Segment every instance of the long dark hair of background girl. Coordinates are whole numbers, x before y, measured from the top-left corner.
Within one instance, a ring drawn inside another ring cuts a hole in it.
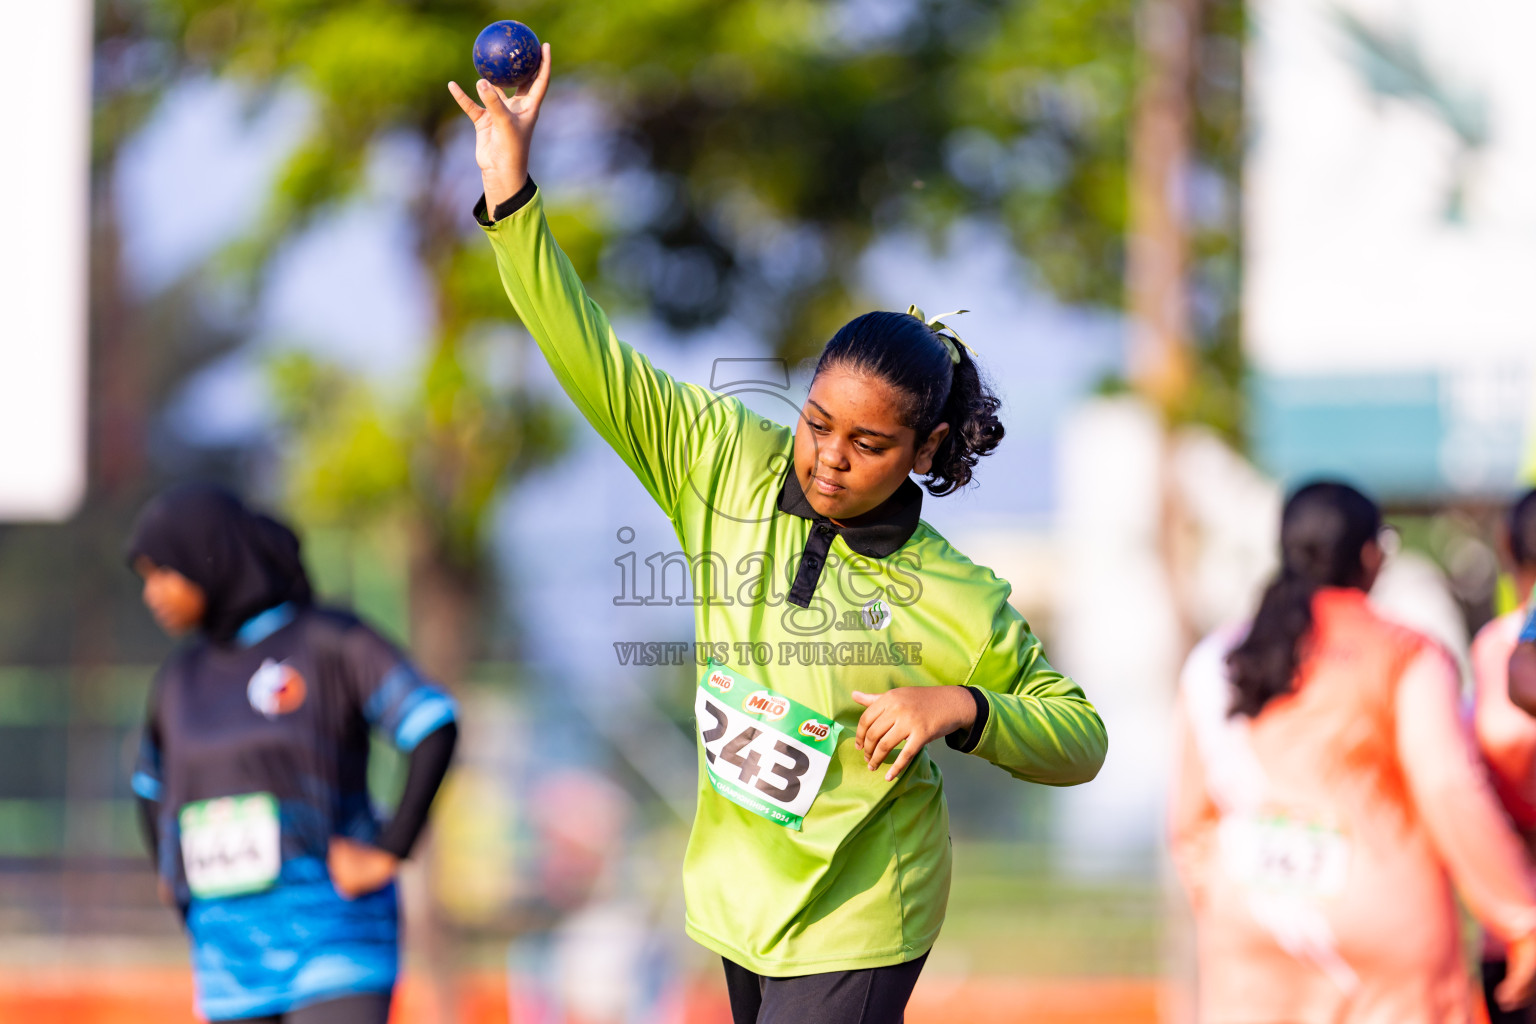
[[[1254,717],[1273,699],[1290,692],[1312,622],[1312,599],[1320,587],[1365,587],[1367,580],[1361,552],[1367,543],[1376,539],[1382,523],[1379,507],[1351,485],[1334,482],[1317,482],[1301,488],[1291,496],[1284,507],[1280,532],[1281,568],[1278,577],[1267,587],[1247,638],[1228,655],[1227,663],[1235,694],[1230,714]]]
[[[840,329],[825,348],[817,364],[816,374],[834,365],[884,381],[900,394],[904,402],[902,424],[915,431],[920,446],[939,423],[949,423],[950,431],[937,448],[925,484],[930,493],[938,497],[968,485],[979,458],[994,451],[1005,433],[996,413],[1001,401],[989,390],[967,348],[956,343],[959,361],[954,361],[948,344],[927,323],[908,313],[877,311],[858,316]]]

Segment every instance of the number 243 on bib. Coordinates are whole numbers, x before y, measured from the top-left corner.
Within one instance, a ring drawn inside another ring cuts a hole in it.
[[[707,665],[697,688],[695,710],[706,760],[705,768],[712,788],[723,797],[776,824],[799,830],[825,779],[842,726],[818,712],[762,686],[724,666],[712,662]]]

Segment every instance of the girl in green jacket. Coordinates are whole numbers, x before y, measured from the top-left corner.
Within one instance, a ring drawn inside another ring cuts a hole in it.
[[[483,80],[477,84],[482,107],[452,83],[450,92],[474,123],[485,195],[475,213],[491,242],[510,301],[579,410],[633,471],[671,520],[692,566],[698,649],[707,654],[695,693],[700,776],[696,816],[683,865],[688,933],[724,959],[735,1022],[898,1022],[943,919],[952,865],[941,775],[924,748],[939,737],[1027,781],[1065,787],[1093,779],[1107,751],[1104,724],[1076,684],[1049,666],[1027,624],[1008,602],[1010,586],[961,555],[919,517],[923,494],[913,474],[937,497],[964,486],[1004,433],[972,356],[945,328],[910,313],[869,312],[843,327],[825,348],[794,431],[757,415],[738,400],[674,380],[618,339],[549,232],[539,192],[527,173],[529,146],[552,67],[547,43],[538,78],[510,98]]]

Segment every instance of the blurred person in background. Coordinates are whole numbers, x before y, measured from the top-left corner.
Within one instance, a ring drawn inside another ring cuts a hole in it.
[[[535,845],[542,851],[535,871],[541,905],[551,919],[548,928],[533,929],[515,939],[509,950],[511,1019],[519,1024],[666,1024],[680,1019],[683,992],[670,941],[657,920],[673,887],[658,880],[649,860],[636,848],[632,826],[635,805],[627,793],[600,773],[573,765],[541,778],[530,787],[528,800]]]
[[[1529,491],[1512,506],[1507,517],[1504,549],[1522,605],[1485,625],[1472,643],[1471,658],[1474,677],[1474,729],[1495,789],[1516,829],[1521,833],[1529,853],[1536,838],[1536,719],[1511,701],[1510,660],[1532,607],[1528,597],[1536,586],[1536,491]],[[1513,1024],[1530,1020],[1530,1011],[1505,1012],[1492,995],[1507,973],[1506,950],[1495,934],[1485,931],[1482,969],[1485,994],[1491,1024]]]
[[[1523,591],[1529,595],[1526,608],[1527,615],[1508,660],[1508,696],[1515,705],[1531,715],[1536,715],[1536,587]],[[1536,562],[1536,536],[1522,533],[1518,539],[1522,545],[1531,545],[1525,549],[1527,557]],[[1516,509],[1521,518],[1536,518],[1536,511],[1518,511],[1533,500],[1529,493]],[[1522,583],[1516,580],[1522,590],[1536,582],[1536,575]],[[1516,539],[1513,533],[1515,518],[1512,514],[1510,546],[1513,552]]]
[[[1508,663],[1510,699],[1528,713],[1536,715],[1536,600],[1532,600],[1529,614],[1519,635],[1517,644]]]
[[[168,658],[153,683],[139,761],[133,780],[164,899],[180,908],[190,938],[197,1008],[209,1020],[386,1024],[398,967],[399,911],[394,875],[421,832],[458,737],[455,704],[388,642],[349,612],[315,607],[295,533],[218,487],[185,484],[160,495],[143,510],[128,546],[129,563],[144,581],[144,602],[170,635],[191,637]],[[393,817],[381,822],[367,792],[370,733],[375,731],[409,757],[403,793]]]
[[[1426,637],[1380,618],[1366,598],[1383,561],[1379,508],[1351,486],[1324,482],[1303,487],[1288,500],[1281,519],[1281,572],[1267,589],[1252,624],[1219,630],[1198,645],[1185,666],[1180,685],[1181,762],[1172,797],[1170,830],[1173,855],[1193,907],[1197,931],[1200,1020],[1252,1024],[1422,1024],[1472,1021],[1477,1009],[1462,953],[1453,882],[1478,920],[1509,947],[1507,975],[1497,988],[1497,1003],[1510,1009],[1528,1002],[1536,982],[1536,897],[1519,840],[1498,806],[1460,711],[1458,675],[1450,656]]]

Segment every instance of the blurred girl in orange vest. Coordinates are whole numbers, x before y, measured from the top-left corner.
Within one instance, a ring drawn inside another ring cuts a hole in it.
[[[1282,572],[1268,588],[1252,624],[1216,632],[1192,652],[1180,681],[1181,763],[1173,794],[1171,835],[1174,857],[1192,901],[1198,935],[1200,1020],[1213,1024],[1459,1024],[1473,1020],[1475,1004],[1462,952],[1452,881],[1477,919],[1509,945],[1508,974],[1498,989],[1499,1003],[1512,1007],[1527,1002],[1536,983],[1536,892],[1527,876],[1520,842],[1499,809],[1460,713],[1457,672],[1449,656],[1426,637],[1378,617],[1366,596],[1382,564],[1380,510],[1346,484],[1316,483],[1300,490],[1286,503],[1281,526]]]

